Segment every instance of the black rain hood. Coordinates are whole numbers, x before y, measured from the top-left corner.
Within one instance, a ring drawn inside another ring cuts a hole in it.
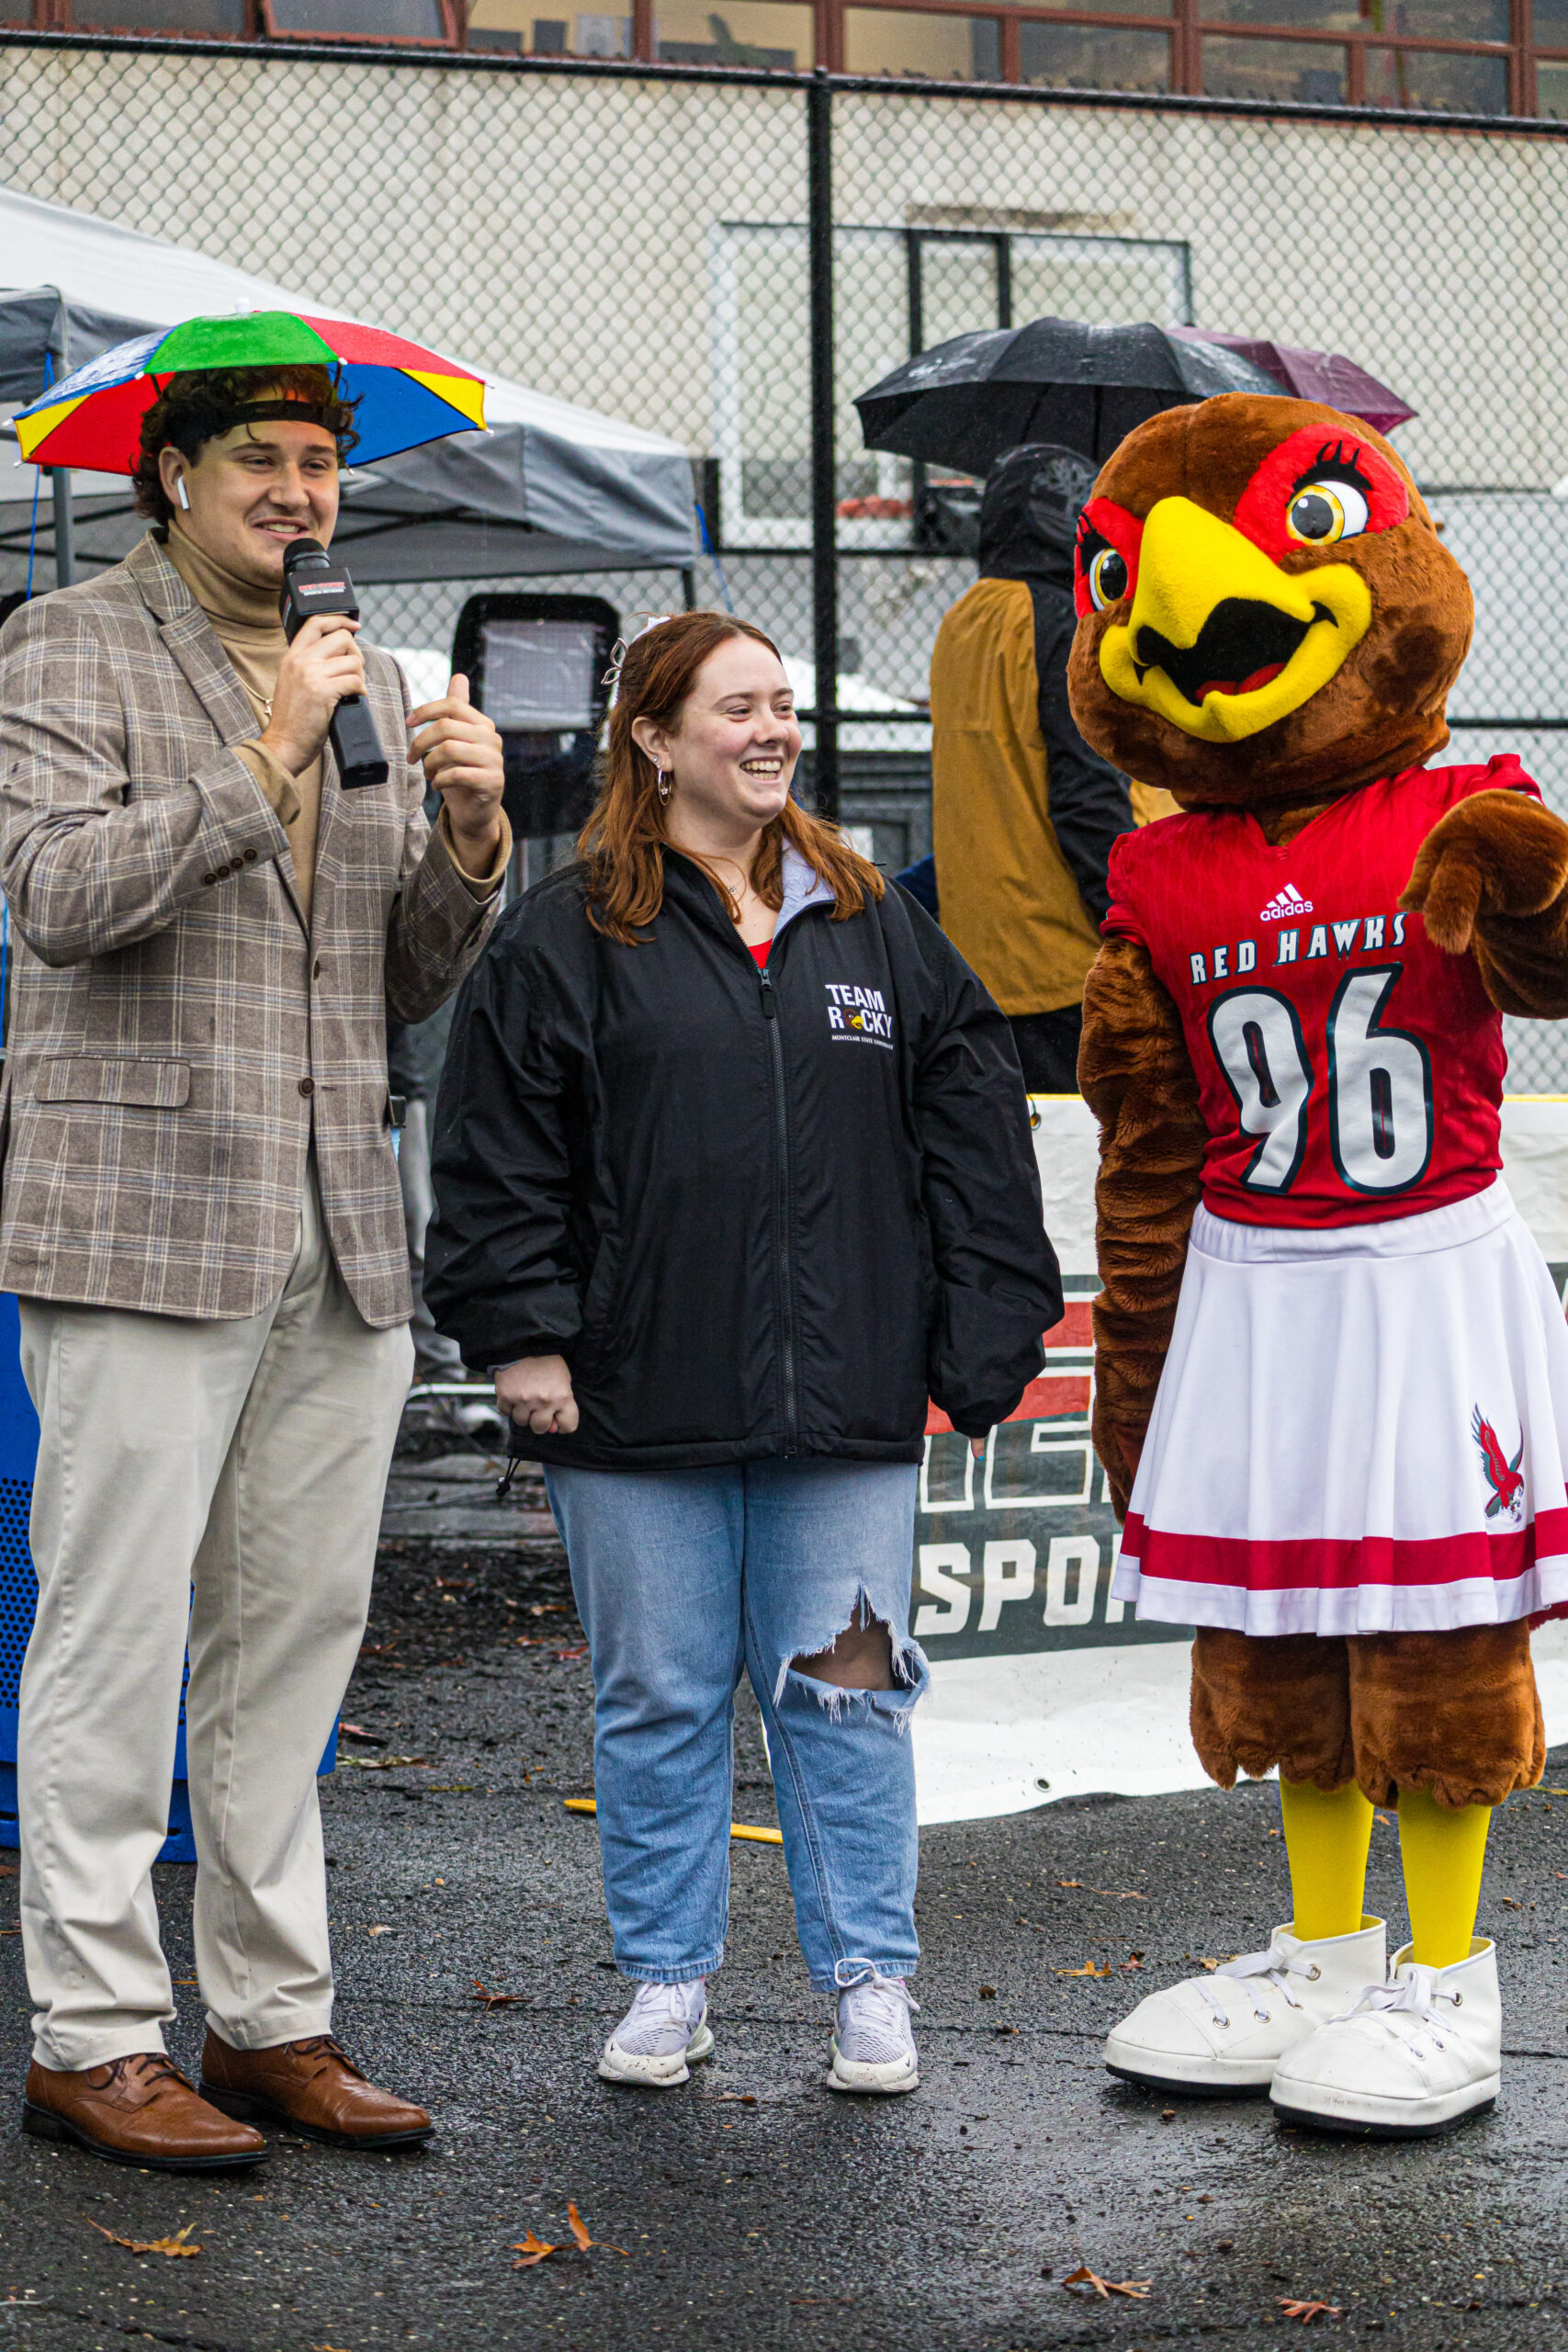
[[[1023,444],[1005,453],[987,477],[980,515],[979,576],[1017,580],[1028,585],[1032,602],[1039,721],[1046,756],[1049,821],[1084,905],[1097,925],[1109,914],[1108,864],[1111,842],[1135,823],[1128,779],[1086,744],[1071,714],[1067,687],[1068,661],[1077,621],[1073,592],[1074,551],[1080,515],[1098,472],[1089,460],[1058,444]]]
[[[1041,580],[1071,590],[1073,577],[1073,556],[1079,517],[1093,487],[1098,469],[1085,458],[1060,445],[1024,443],[1005,453],[987,476],[979,517],[978,569],[981,577]]]
[[[684,1467],[785,1455],[911,1463],[920,1459],[929,1397],[975,1437],[1011,1412],[1043,1362],[1042,1336],[1061,1316],[1061,1282],[1044,1230],[1027,1102],[1008,1023],[938,927],[899,889],[838,922],[828,888],[792,850],[773,946],[761,972],[708,878],[680,853],[665,852],[663,906],[642,945],[623,947],[590,926],[581,865],[550,876],[507,910],[458,999],[432,1147],[437,1211],[427,1236],[424,1299],[469,1363],[490,1369],[529,1354],[561,1353],[570,1364],[581,1421],[572,1437],[513,1435],[525,1457],[592,1467]]]

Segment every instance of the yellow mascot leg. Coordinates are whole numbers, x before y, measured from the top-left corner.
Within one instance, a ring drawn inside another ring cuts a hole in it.
[[[1294,1904],[1293,1933],[1303,1940],[1317,1940],[1358,1932],[1362,1926],[1365,1883],[1373,1807],[1353,1781],[1328,1793],[1310,1782],[1295,1783],[1280,1781],[1280,1801]]]
[[[1457,1809],[1439,1805],[1427,1789],[1401,1789],[1398,1799],[1401,1851],[1412,1938],[1412,1958],[1417,1963],[1444,1968],[1468,1957],[1474,1930],[1492,1807],[1477,1804]]]

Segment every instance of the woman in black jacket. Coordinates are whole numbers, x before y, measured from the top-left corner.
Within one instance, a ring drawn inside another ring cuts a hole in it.
[[[720,1964],[727,1922],[733,1690],[745,1667],[765,1724],[799,1933],[813,1981],[840,1996],[829,2082],[840,2090],[907,2091],[919,2081],[907,1983],[917,1963],[915,1784],[906,1725],[929,1671],[908,1630],[913,1517],[928,1396],[975,1439],[1010,1411],[1042,1363],[1041,1335],[1060,1315],[1060,1282],[1043,1223],[1024,1091],[1006,1021],[931,920],[789,795],[801,740],[784,670],[771,641],[743,621],[694,612],[649,627],[626,654],[611,725],[607,776],[576,865],[540,883],[504,915],[458,1003],[438,1107],[424,1295],[468,1361],[489,1364],[524,1454],[541,1461],[591,1646],[596,1697],[595,1774],[604,1882],[618,1963],[640,1989],[599,2060],[607,2079],[670,2086],[712,2048],[704,1983]]]

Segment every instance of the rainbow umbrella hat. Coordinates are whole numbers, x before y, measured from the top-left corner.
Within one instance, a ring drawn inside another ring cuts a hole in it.
[[[344,398],[357,400],[355,461],[367,464],[456,432],[484,427],[483,381],[468,370],[412,342],[372,327],[282,311],[259,311],[236,316],[196,319],[121,343],[52,387],[12,419],[24,462],[130,475],[138,462],[141,419],[174,374],[197,370],[323,366],[332,371]]]

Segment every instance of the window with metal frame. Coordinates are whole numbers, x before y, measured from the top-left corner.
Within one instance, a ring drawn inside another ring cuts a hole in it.
[[[1186,243],[1118,236],[920,225],[902,229],[840,227],[835,234],[835,274],[840,320],[837,492],[840,546],[846,551],[920,547],[938,525],[943,492],[962,488],[890,455],[865,452],[850,397],[912,355],[956,335],[1055,313],[1113,322],[1191,322],[1190,259]],[[718,492],[715,537],[730,548],[802,548],[810,538],[809,357],[807,231],[800,224],[716,223],[710,246],[713,435]]]

